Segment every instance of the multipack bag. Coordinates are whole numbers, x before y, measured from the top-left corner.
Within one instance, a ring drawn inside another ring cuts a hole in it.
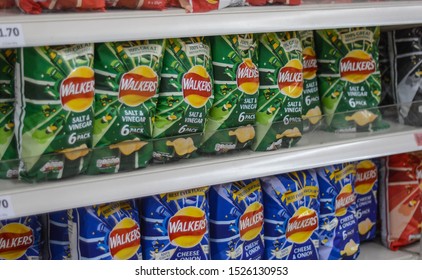
[[[0,260],[36,260],[41,259],[41,255],[42,239],[41,240],[42,230],[41,222],[39,216],[34,215],[32,216],[28,216],[12,219],[0,220]]]
[[[201,141],[206,119],[213,102],[214,97],[213,92],[213,79],[211,53],[209,39],[205,37],[191,37],[193,38],[170,39],[167,40],[161,76],[161,81],[155,118],[153,135],[154,139],[154,148],[153,157],[155,161],[162,162],[170,161],[193,156],[199,147]]]
[[[85,207],[55,212],[48,214],[47,223],[48,230],[47,237],[48,258],[56,260],[66,259],[97,260],[138,260],[142,259],[141,238],[138,209],[134,200],[123,201]]]
[[[358,220],[358,229],[361,243],[363,241],[373,240],[376,236],[376,231],[377,229],[376,224],[378,217],[377,213],[378,211],[378,168],[379,162],[377,158],[372,160],[364,160],[357,162],[356,167],[355,193],[356,195],[356,212]]]
[[[302,46],[298,32],[281,32],[279,33],[272,33],[262,34],[260,38],[259,53],[259,66],[260,80],[258,106],[256,116],[256,136],[255,141],[252,147],[254,151],[263,151],[274,150],[283,147],[290,147],[296,144],[301,138],[303,130],[302,116],[303,90],[303,63]]]
[[[107,9],[112,8],[121,8],[137,10],[162,10],[166,8],[166,0],[105,0],[106,5]]]
[[[254,128],[258,97],[259,80],[258,61],[258,39],[257,35],[251,34],[243,34],[241,35],[235,35],[215,36],[211,40],[214,76],[214,102],[210,110],[206,123],[204,134],[201,145],[200,151],[206,153],[222,153],[236,149],[242,149],[250,146],[255,136],[255,128]]]
[[[92,134],[94,114],[93,106],[95,83],[93,66],[94,60],[94,44],[79,44],[77,45],[50,46],[22,48],[18,50],[18,60],[16,70],[16,102],[15,122],[19,156],[21,160],[19,175],[21,179],[30,182],[70,177],[85,172],[89,162],[90,149],[92,145]]]
[[[31,14],[39,14],[45,11],[55,11],[70,10],[85,11],[96,10],[103,11],[105,8],[105,0],[45,0],[41,1],[37,0],[15,0],[17,5],[23,12]]]
[[[95,94],[95,111],[93,135],[93,151],[90,165],[87,174],[110,173],[132,170],[146,166],[152,158],[153,144],[151,140],[153,131],[153,123],[158,95],[162,62],[165,46],[165,40],[149,40],[145,41],[114,42],[95,44],[95,60],[94,67],[96,83]]]
[[[3,179],[17,178],[18,174],[18,168],[19,164],[16,139],[14,132],[15,125],[14,114],[15,93],[14,82],[16,55],[16,49],[0,49],[0,178]]]
[[[392,155],[385,158],[385,163],[383,166],[380,178],[380,203],[381,225],[381,240],[384,245],[392,250],[396,250],[403,246],[411,244],[420,240],[422,218],[421,201],[422,192],[420,187],[421,183],[421,173],[422,169],[420,152],[403,154]]]
[[[209,229],[209,210],[208,201],[206,195],[208,187],[197,188],[152,196],[143,198],[140,200],[142,212],[141,216],[142,226],[142,246],[144,259],[149,260],[208,260],[210,252]]]
[[[320,100],[318,88],[317,73],[318,68],[313,31],[301,31],[300,35],[303,51],[303,101],[302,105],[303,131],[305,132],[313,130],[320,125],[322,116]]]
[[[415,126],[422,126],[422,55],[421,51],[422,45],[422,27],[417,27],[399,30],[395,30],[391,32],[392,39],[390,41],[390,60],[392,63],[393,83],[393,87],[395,99],[398,104],[398,109],[399,121],[403,124]]]
[[[215,260],[228,260],[232,259],[239,260],[256,260],[263,259],[264,255],[264,209],[262,191],[259,179],[253,179],[212,186],[209,191],[210,211],[210,229],[211,251],[211,258]]]
[[[314,170],[307,170],[265,177],[261,178],[264,197],[265,239],[265,257],[270,260],[285,259],[297,260],[304,259],[319,259],[319,212],[320,208],[319,197],[319,189],[317,177]]]
[[[337,132],[350,132],[371,131],[384,128],[388,125],[383,122],[378,106],[381,99],[381,82],[378,59],[379,59],[378,46],[380,35],[380,27],[366,27],[362,28],[352,28],[316,30],[315,37],[318,61],[318,83],[322,106],[322,110],[325,116],[329,130]]]
[[[359,254],[359,248],[360,242],[358,228],[358,220],[356,214],[356,201],[354,189],[355,183],[355,164],[349,163],[343,163],[319,168],[316,170],[320,189],[320,215],[319,220],[320,228],[319,232],[320,238],[320,245],[319,250],[320,258],[324,260],[351,259],[356,259]]]

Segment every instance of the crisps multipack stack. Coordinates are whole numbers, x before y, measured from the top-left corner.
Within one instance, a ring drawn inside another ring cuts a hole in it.
[[[16,55],[16,49],[0,49],[0,178],[3,179],[17,178],[18,174],[18,168],[19,164],[16,139],[14,132],[15,127],[14,112],[15,95],[14,82]]]
[[[41,249],[42,245],[41,235],[42,227],[40,217],[36,215],[26,216],[12,219],[0,220],[0,260],[36,260],[41,259],[42,255]]]
[[[383,121],[378,107],[381,99],[381,82],[378,59],[379,59],[378,48],[380,33],[380,27],[367,27],[365,28],[352,28],[316,30],[315,37],[318,61],[318,82],[323,111],[328,129],[337,132],[350,132],[373,131],[388,126]]]
[[[138,209],[134,200],[128,200],[60,211],[47,214],[46,227],[46,258],[56,260],[63,260],[67,259],[80,260],[142,260],[141,235]]]
[[[266,259],[275,260],[279,259],[302,260],[319,259],[319,213],[320,209],[318,180],[314,170],[307,170],[271,176],[261,178],[264,197],[265,237],[265,255]]]
[[[211,258],[217,260],[259,260],[264,258],[264,210],[262,190],[259,179],[251,179],[242,181],[212,186],[209,192],[210,210],[210,229],[211,251]]]
[[[142,198],[140,201],[141,205],[142,239],[143,257],[147,260],[206,260],[210,259],[209,220],[209,209],[207,196],[208,187],[201,187],[192,189],[163,194]]]
[[[266,151],[294,146],[301,138],[303,130],[302,116],[303,90],[303,50],[299,35],[299,32],[282,32],[280,33],[272,33],[262,34],[260,38],[259,53],[259,64],[260,80],[258,106],[256,116],[256,136],[255,141],[252,147],[254,151]]]
[[[21,161],[19,171],[19,178],[26,181],[31,182],[64,178],[76,175],[85,171],[89,162],[90,149],[92,145],[92,134],[94,115],[93,105],[95,84],[93,65],[94,61],[94,44],[79,44],[77,45],[49,46],[22,48],[18,50],[18,60],[16,70],[16,105],[15,120],[19,157]]]
[[[92,11],[94,10],[99,11],[103,11],[105,8],[105,0],[77,0],[79,1],[71,0],[59,0],[61,1],[53,0],[46,0],[42,1],[34,0],[15,0],[17,6],[23,12],[31,14],[39,14],[43,12],[52,11],[61,11],[65,10],[69,11]]]
[[[258,37],[254,34],[236,35],[216,36],[211,39],[214,79],[214,102],[207,119],[204,134],[201,145],[200,151],[206,153],[223,153],[232,150],[245,148],[250,146],[255,136],[255,117],[257,106],[259,81],[258,60]]]
[[[194,156],[200,145],[207,115],[212,105],[214,97],[213,92],[213,76],[210,43],[208,38],[204,37],[193,37],[191,38],[168,39],[165,50],[157,108],[154,123],[153,137],[155,138],[154,143],[154,150],[153,157],[155,161],[161,162],[165,162]]]
[[[95,44],[95,61],[94,66],[96,83],[95,94],[95,111],[93,135],[93,151],[90,165],[87,174],[112,173],[123,171],[127,171],[147,166],[152,158],[153,144],[151,140],[153,131],[153,120],[156,108],[162,63],[165,46],[165,40],[149,40],[145,41],[114,42]]]

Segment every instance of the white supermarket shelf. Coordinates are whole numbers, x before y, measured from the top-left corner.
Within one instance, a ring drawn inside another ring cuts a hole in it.
[[[245,151],[224,155],[204,157],[165,164],[155,164],[143,169],[125,173],[106,175],[89,176],[83,175],[64,180],[34,184],[29,184],[17,181],[0,180],[0,198],[5,196],[9,198],[13,206],[14,214],[7,214],[9,218],[53,211],[151,195],[185,189],[271,175],[287,172],[312,168],[338,163],[413,151],[422,149],[415,140],[415,134],[422,134],[422,130],[395,124],[391,124],[390,129],[373,133],[355,133],[337,134],[320,131],[310,134],[306,134],[296,147],[269,152],[259,152]]]
[[[0,11],[0,24],[21,24],[26,46],[50,45],[91,42],[118,41],[138,39],[145,39],[194,36],[201,35],[216,35],[245,33],[249,32],[253,33],[277,31],[305,30],[359,26],[371,26],[375,25],[388,26],[422,24],[422,1],[387,1],[383,2],[339,4],[306,4],[298,6],[276,6],[227,8],[222,10],[205,13],[187,14],[183,9],[170,9],[163,11],[116,11],[81,13],[56,13],[36,15],[24,15],[15,10]]]
[[[372,242],[368,242],[361,244],[360,249],[360,254],[357,260],[416,260],[420,259],[419,252],[415,250],[414,252],[407,250],[411,247],[413,248],[419,247],[419,242],[402,248],[397,251],[393,251],[388,249],[378,242],[374,241]]]

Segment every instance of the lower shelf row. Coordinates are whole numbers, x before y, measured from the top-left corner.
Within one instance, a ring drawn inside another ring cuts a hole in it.
[[[391,156],[386,158],[347,163],[212,186],[197,188],[136,199],[109,203],[66,210],[35,216],[30,216],[0,221],[0,259],[177,259],[182,260],[223,259],[355,259],[359,256],[361,243],[377,238],[377,224],[381,225],[381,239],[383,244],[393,250],[419,240],[422,219],[421,202],[421,192],[417,176],[422,157],[421,153],[411,153]]]

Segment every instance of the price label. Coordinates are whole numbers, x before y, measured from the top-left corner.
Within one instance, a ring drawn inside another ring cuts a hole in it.
[[[0,219],[6,219],[10,217],[15,215],[11,198],[10,196],[0,196]]]
[[[24,36],[21,24],[0,24],[0,48],[8,48],[23,47],[25,44]]]

